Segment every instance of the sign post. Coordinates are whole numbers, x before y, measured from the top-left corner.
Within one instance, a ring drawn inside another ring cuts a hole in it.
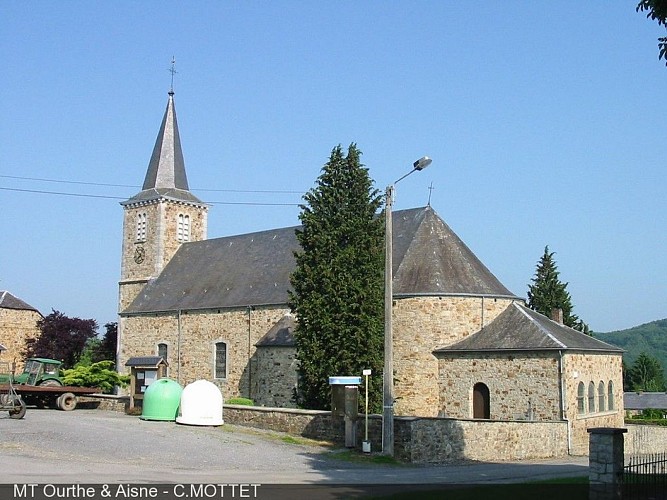
[[[365,377],[365,439],[362,444],[362,451],[365,453],[371,453],[371,445],[368,439],[368,377],[372,373],[370,369],[364,369],[362,373]]]

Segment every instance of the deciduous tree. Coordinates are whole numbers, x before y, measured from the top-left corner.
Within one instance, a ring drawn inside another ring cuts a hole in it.
[[[626,371],[627,381],[627,385],[631,391],[661,392],[665,391],[666,387],[664,377],[664,372],[659,360],[643,352],[634,362],[630,368]]]
[[[636,10],[638,12],[647,12],[647,18],[657,21],[658,25],[667,28],[667,0],[641,0],[638,4]],[[659,59],[664,60],[667,66],[667,36],[658,38]]]
[[[79,359],[88,339],[94,338],[96,334],[97,324],[95,320],[91,319],[69,318],[59,311],[53,310],[51,314],[38,321],[37,325],[41,332],[37,339],[27,339],[24,354],[28,357],[45,357],[63,361],[63,368],[72,368]]]

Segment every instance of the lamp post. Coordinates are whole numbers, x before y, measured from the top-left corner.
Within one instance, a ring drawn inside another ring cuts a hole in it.
[[[432,161],[429,157],[425,156],[414,162],[412,170],[401,177],[386,188],[385,207],[385,288],[384,303],[385,307],[384,358],[383,385],[382,454],[389,456],[394,456],[394,394],[393,371],[393,342],[392,319],[393,291],[393,247],[392,210],[395,184],[414,172],[422,170],[430,165]]]

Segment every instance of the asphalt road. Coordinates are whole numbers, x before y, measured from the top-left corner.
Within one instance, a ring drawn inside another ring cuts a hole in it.
[[[383,465],[352,462],[336,459],[336,452],[313,443],[295,444],[283,441],[279,433],[257,431],[226,424],[220,427],[202,427],[179,425],[172,422],[145,421],[135,417],[113,412],[80,409],[70,412],[29,408],[23,420],[10,419],[5,411],[0,414],[0,484],[29,483],[52,484],[100,483],[108,484],[129,483],[153,484],[200,483],[313,485],[328,484],[346,485],[385,484],[501,483],[530,481],[554,477],[586,476],[588,461],[586,457],[568,457],[558,460],[493,463],[452,464],[435,466]]]

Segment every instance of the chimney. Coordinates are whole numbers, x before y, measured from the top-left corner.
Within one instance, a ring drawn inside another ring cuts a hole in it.
[[[563,310],[560,308],[553,308],[551,311],[551,319],[559,324],[563,325]]]

